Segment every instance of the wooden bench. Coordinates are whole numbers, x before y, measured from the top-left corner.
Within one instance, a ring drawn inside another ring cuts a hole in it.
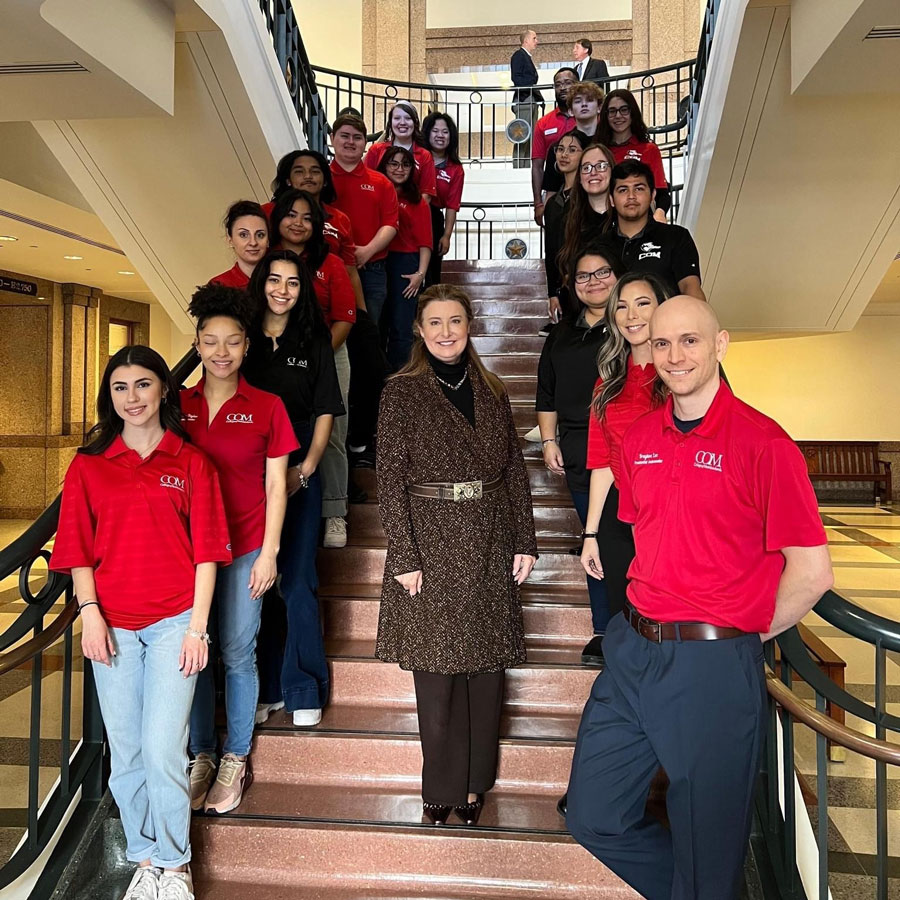
[[[846,662],[839,656],[820,638],[802,623],[798,623],[797,628],[803,642],[817,666],[835,685],[842,689],[845,687],[845,678]],[[841,724],[845,724],[845,710],[826,700],[826,714],[836,722]],[[829,741],[827,745],[829,759],[833,762],[843,762],[846,758],[845,748],[833,744]],[[776,642],[775,649],[776,656],[775,669],[780,678],[780,651]],[[799,675],[792,671],[793,680],[800,681]]]
[[[872,482],[874,486],[873,500],[880,499],[883,504],[891,504],[892,498],[891,463],[878,459],[878,442],[819,441],[815,442],[798,441],[798,445],[806,461],[811,481],[862,482]]]

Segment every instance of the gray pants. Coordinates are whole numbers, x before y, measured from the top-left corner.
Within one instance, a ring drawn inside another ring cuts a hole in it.
[[[513,168],[531,168],[531,153],[533,132],[535,123],[539,117],[540,109],[537,102],[530,102],[513,103],[512,110],[515,117],[522,119],[528,123],[532,133],[532,137],[522,143],[513,145]]]
[[[346,443],[348,424],[348,414],[335,418],[330,438],[319,467],[323,488],[322,517],[346,517],[348,510],[348,477],[349,473]],[[335,353],[335,362],[340,390],[345,409],[349,409],[348,398],[350,379],[350,366],[346,342]]]

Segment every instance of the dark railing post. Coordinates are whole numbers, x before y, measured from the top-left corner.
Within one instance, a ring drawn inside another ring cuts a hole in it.
[[[888,900],[888,834],[887,811],[887,781],[886,762],[877,759],[875,764],[876,782],[876,900]],[[881,721],[886,709],[886,654],[884,645],[879,640],[875,645],[875,696],[874,700],[876,720],[875,736],[883,740],[885,736],[885,728]]]

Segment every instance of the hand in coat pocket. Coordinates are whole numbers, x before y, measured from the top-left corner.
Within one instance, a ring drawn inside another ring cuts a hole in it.
[[[414,596],[421,591],[422,581],[422,570],[417,570],[412,572],[394,576],[396,581],[412,596]]]

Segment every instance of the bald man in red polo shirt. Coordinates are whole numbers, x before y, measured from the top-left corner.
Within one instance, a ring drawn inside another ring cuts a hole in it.
[[[750,830],[751,804],[765,732],[766,706],[762,642],[796,624],[833,583],[826,538],[802,455],[790,437],[772,420],[736,398],[718,374],[729,341],[708,303],[681,295],[662,304],[650,322],[654,366],[671,393],[665,405],[635,421],[623,439],[619,518],[634,525],[636,556],[629,570],[628,607],[609,623],[603,648],[607,667],[596,680],[581,720],[568,794],[567,825],[574,838],[649,900],[732,900],[737,897]],[[671,779],[666,802],[671,831],[644,812],[650,784],[660,765]]]

